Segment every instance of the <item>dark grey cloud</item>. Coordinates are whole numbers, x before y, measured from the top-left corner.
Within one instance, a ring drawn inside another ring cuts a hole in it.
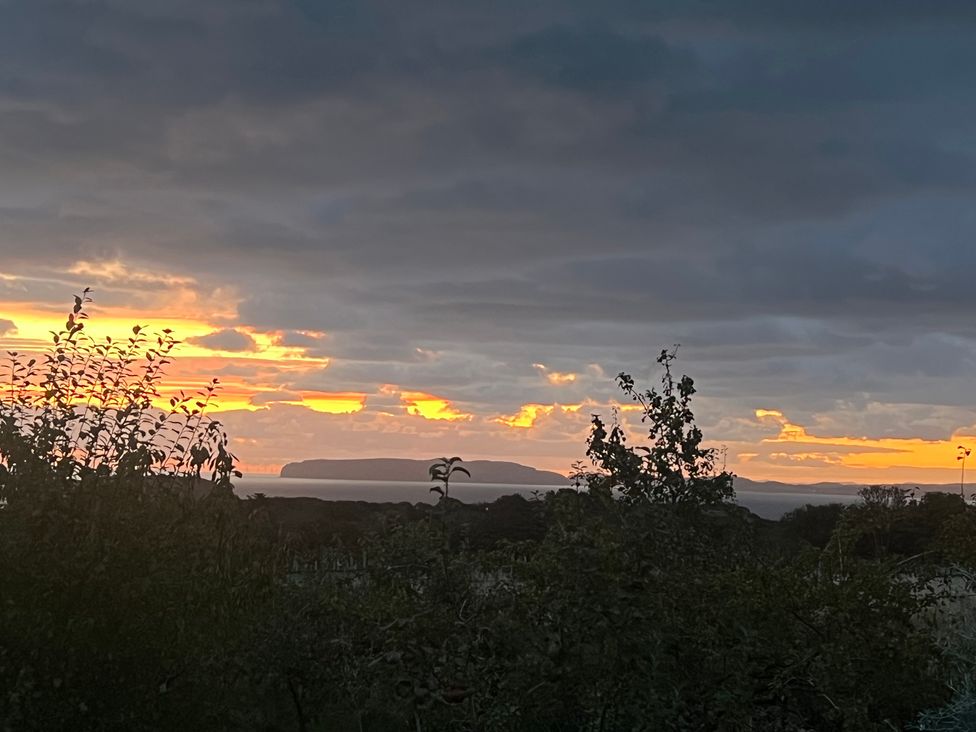
[[[504,408],[518,402],[558,398],[530,364],[583,373],[588,363],[649,374],[656,350],[677,341],[714,409],[748,410],[765,398],[810,416],[836,399],[971,404],[962,391],[976,348],[972,195],[976,186],[974,5],[968,1],[658,1],[437,3],[216,0],[212,2],[14,0],[0,5],[0,248],[11,271],[65,270],[79,260],[117,260],[195,278],[203,289],[232,285],[242,297],[239,321],[206,338],[216,347],[254,348],[241,326],[284,332],[282,343],[334,358],[330,368],[291,388],[356,389],[389,382]],[[589,376],[557,393],[578,398],[602,388]],[[34,286],[53,296],[63,284],[56,278]]]
[[[545,83],[593,93],[616,93],[644,85],[655,79],[664,79],[691,72],[695,65],[695,57],[691,52],[670,46],[657,37],[618,32],[601,22],[570,25],[553,25],[534,32],[518,36],[498,56],[499,64],[536,77]]]
[[[17,329],[15,324],[12,320],[0,318],[0,336],[5,335],[16,333]]]
[[[188,343],[212,350],[236,352],[248,352],[257,350],[257,345],[253,337],[247,333],[234,329],[225,329],[202,336],[190,337],[186,339]]]

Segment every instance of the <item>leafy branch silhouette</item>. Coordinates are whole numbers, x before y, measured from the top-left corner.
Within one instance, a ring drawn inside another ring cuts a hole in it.
[[[30,359],[16,351],[8,351],[0,392],[0,505],[49,490],[62,494],[107,479],[121,479],[129,487],[142,488],[150,478],[157,484],[177,478],[201,479],[205,470],[216,487],[229,493],[231,477],[241,477],[221,424],[206,413],[216,405],[217,378],[196,393],[179,392],[167,401],[160,385],[178,342],[169,328],[151,334],[142,325],[134,325],[126,338],[95,340],[85,332],[91,289],[87,287],[75,300],[61,330],[51,332],[51,341],[44,352]]]
[[[462,473],[466,475],[470,478],[472,474],[464,467],[458,464],[464,461],[459,457],[442,457],[429,467],[429,473],[431,481],[441,483],[430,488],[430,491],[437,493],[443,498],[449,497],[449,490],[450,480],[453,475],[457,473]]]

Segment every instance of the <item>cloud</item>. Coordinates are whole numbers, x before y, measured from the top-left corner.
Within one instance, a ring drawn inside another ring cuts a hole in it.
[[[250,402],[256,406],[267,406],[277,404],[283,404],[304,407],[313,411],[331,414],[351,414],[364,410],[366,403],[367,395],[363,393],[302,391],[296,392],[284,390],[277,390],[270,392],[258,392],[251,397]]]
[[[582,404],[568,405],[531,403],[522,405],[516,413],[508,416],[497,416],[493,421],[508,427],[526,429],[535,427],[541,418],[547,417],[555,413],[572,414],[578,413],[583,406]]]
[[[565,372],[553,371],[549,369],[543,364],[534,363],[533,367],[543,374],[548,383],[554,386],[561,386],[571,384],[577,380],[578,374],[571,372]]]
[[[70,274],[99,281],[105,281],[117,284],[138,286],[153,285],[176,286],[191,286],[196,284],[195,280],[190,277],[169,274],[164,272],[152,272],[135,270],[123,262],[116,260],[92,262],[82,260],[75,263],[67,270]]]
[[[223,329],[206,335],[187,338],[187,342],[210,350],[237,352],[251,352],[256,351],[258,347],[254,338],[247,333],[234,329]]]
[[[523,415],[523,406],[610,401],[615,395],[611,375],[623,369],[653,383],[657,350],[681,342],[680,365],[696,378],[707,435],[731,441],[764,434],[752,410],[773,406],[814,434],[841,434],[845,424],[872,436],[943,436],[967,423],[970,375],[976,366],[976,308],[973,194],[976,176],[969,83],[976,68],[973,3],[951,0],[934,7],[908,0],[802,3],[557,2],[421,3],[408,16],[390,3],[273,3],[231,0],[83,4],[40,0],[10,6],[0,29],[0,182],[13,191],[0,211],[5,278],[0,278],[2,310],[27,332],[20,308],[60,309],[65,294],[96,281],[98,306],[140,320],[195,319],[190,345],[275,362],[237,368],[240,405],[264,389],[296,397],[253,413],[254,420],[304,413],[309,393],[369,395],[361,415],[319,415],[331,425],[348,417],[359,428],[391,429],[373,410],[404,416],[413,429],[466,429],[501,416],[534,424],[523,439],[566,414]],[[414,403],[380,390],[386,383],[415,394]],[[500,441],[516,431],[493,421]],[[469,418],[413,419],[425,413]]]
[[[532,427],[540,417],[550,414],[555,407],[554,405],[532,404],[526,404],[521,407],[518,412],[512,415],[496,417],[496,421],[509,427],[526,428]]]
[[[695,55],[686,49],[673,47],[653,35],[618,32],[608,25],[591,23],[584,25],[552,25],[518,37],[498,57],[499,63],[510,66],[519,72],[534,76],[552,85],[599,93],[632,89],[654,79],[691,71],[695,64]]]
[[[399,397],[409,415],[423,417],[424,419],[437,421],[441,420],[449,422],[471,420],[474,415],[459,410],[447,399],[423,392],[409,391],[400,391]]]
[[[11,320],[0,318],[0,336],[12,335],[17,333],[17,328],[14,322]]]
[[[328,337],[325,333],[304,331],[288,330],[278,335],[277,340],[277,344],[285,347],[296,348],[300,348],[308,350],[317,350],[321,348]]]

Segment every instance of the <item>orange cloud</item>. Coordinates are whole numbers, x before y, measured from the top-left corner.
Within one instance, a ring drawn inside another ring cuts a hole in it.
[[[286,401],[282,403],[303,406],[315,411],[331,414],[352,414],[362,411],[365,407],[367,395],[363,393],[341,392],[325,392],[305,391],[300,393],[300,399],[293,401]]]
[[[554,405],[532,404],[524,404],[517,413],[509,416],[499,416],[493,421],[514,428],[531,428],[541,416],[550,414],[554,410]]]
[[[459,410],[448,399],[419,391],[399,391],[396,386],[386,385],[380,391],[387,394],[398,393],[400,400],[405,407],[408,414],[414,416],[419,416],[429,420],[453,422],[471,420],[474,415]]]
[[[563,385],[577,381],[577,375],[574,373],[550,372],[545,375],[549,383],[555,385]]]
[[[756,417],[761,420],[769,420],[777,422],[781,427],[779,435],[779,439],[786,441],[791,440],[802,440],[806,434],[805,429],[801,426],[790,423],[780,411],[776,410],[757,409],[755,412]]]
[[[529,403],[521,406],[518,412],[512,415],[501,415],[491,421],[514,428],[527,429],[534,426],[540,418],[547,416],[558,410],[564,413],[574,413],[579,412],[583,405],[579,404],[566,405]]]
[[[564,372],[550,371],[546,365],[539,363],[534,363],[532,366],[542,373],[551,385],[559,386],[575,382],[578,377],[577,374],[570,372]]]

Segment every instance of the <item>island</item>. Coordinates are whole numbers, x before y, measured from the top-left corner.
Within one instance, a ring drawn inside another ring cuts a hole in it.
[[[369,458],[365,459],[314,459],[285,464],[279,475],[284,478],[424,482],[430,482],[429,467],[438,459],[423,460],[391,458]],[[461,483],[467,482],[512,485],[567,486],[570,479],[555,472],[542,470],[512,462],[484,460],[473,460],[461,463],[471,474],[471,479],[460,472],[451,477],[452,482]]]

